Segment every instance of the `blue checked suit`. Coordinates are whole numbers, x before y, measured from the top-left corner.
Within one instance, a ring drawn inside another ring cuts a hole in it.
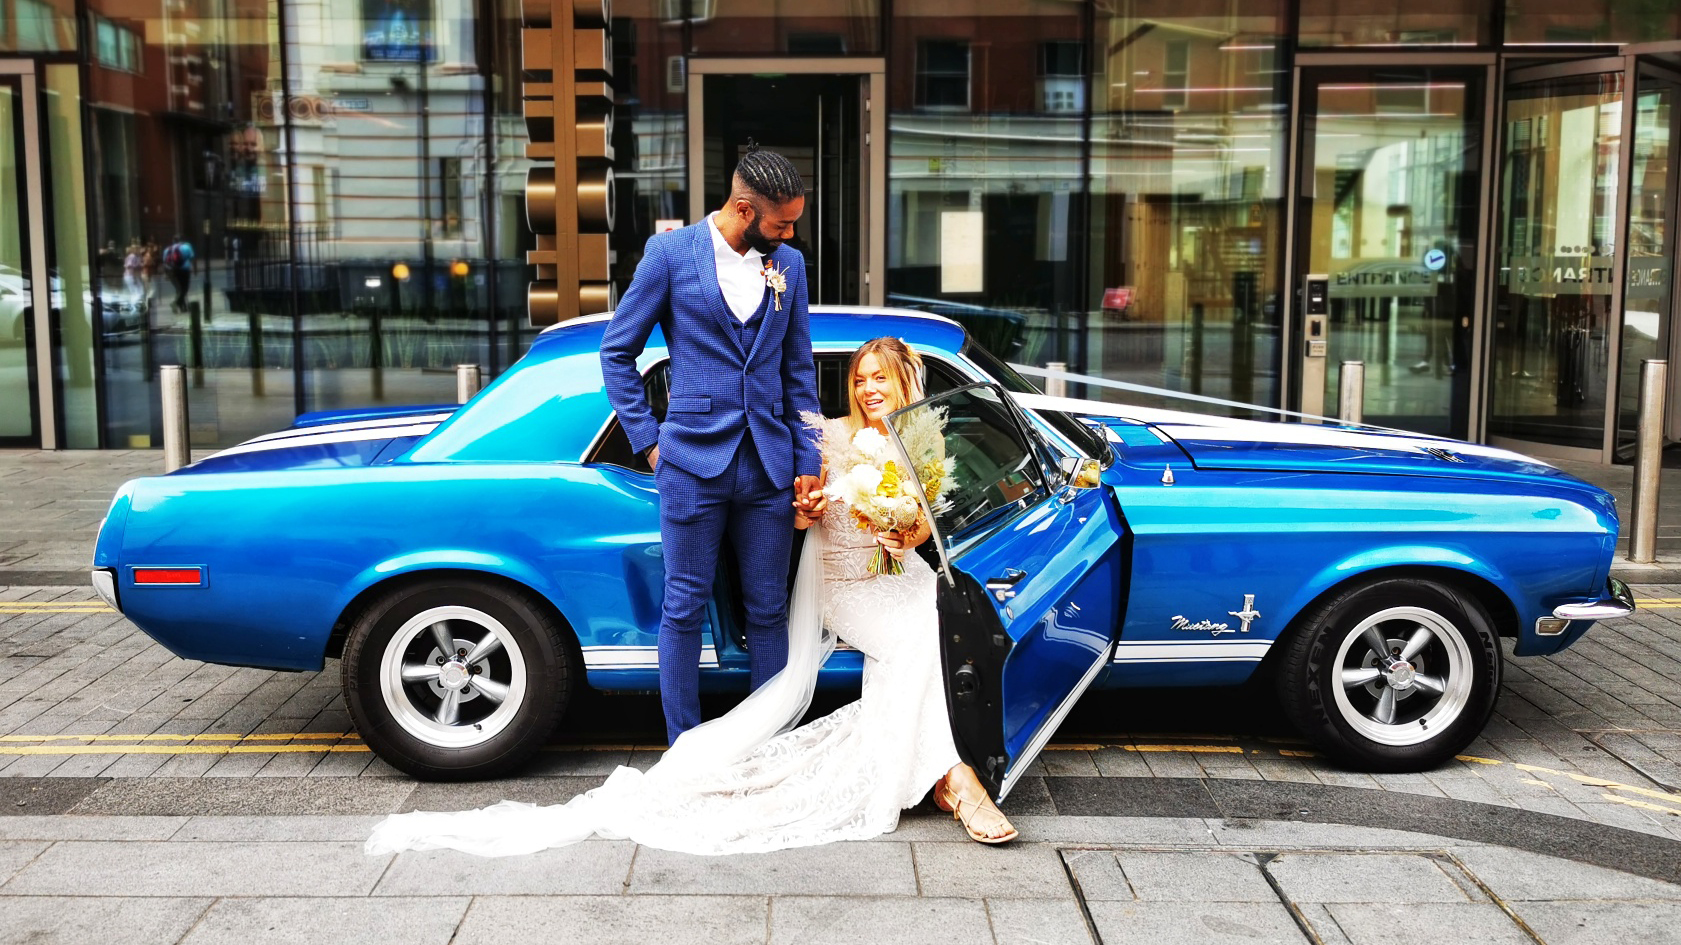
[[[731,544],[740,570],[752,684],[759,686],[786,663],[787,572],[793,531],[792,486],[796,475],[818,475],[821,455],[799,418],[802,412],[818,412],[803,256],[791,247],[780,246],[768,259],[785,271],[786,287],[778,310],[768,286],[756,313],[745,325],[730,311],[720,291],[709,226],[705,221],[653,237],[603,336],[601,360],[607,393],[634,450],[660,446],[656,482],[660,496],[665,583],[659,641],[662,700],[670,739],[700,722],[699,671],[703,621],[724,540]],[[664,422],[654,418],[635,362],[656,324],[661,326],[670,354],[670,398]]]

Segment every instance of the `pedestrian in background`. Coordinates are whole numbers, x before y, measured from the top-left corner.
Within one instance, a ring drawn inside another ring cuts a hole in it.
[[[194,254],[193,246],[179,234],[175,234],[174,241],[164,251],[162,257],[163,268],[175,288],[174,311],[179,312],[187,310],[188,301],[187,297],[190,287]]]

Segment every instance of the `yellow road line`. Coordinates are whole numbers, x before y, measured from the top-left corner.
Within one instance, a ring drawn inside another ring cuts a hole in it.
[[[122,735],[14,735],[0,736],[0,742],[38,742],[56,740],[108,741],[175,740],[192,741],[270,741],[360,739],[356,733],[292,733],[288,734],[253,734],[249,735],[227,734],[176,735],[172,734]]]
[[[1681,816],[1681,810],[1629,799],[1610,794],[1602,794],[1601,797],[1610,801],[1645,810],[1660,812],[1676,816]]]
[[[102,600],[92,599],[77,601],[58,600],[52,601],[0,601],[0,606],[15,607],[49,607],[72,606],[106,606]]]
[[[53,746],[41,745],[0,747],[0,755],[70,755],[93,754],[219,754],[264,753],[343,752],[371,752],[370,748],[361,744],[333,745],[202,745],[103,744]]]
[[[18,607],[8,604],[0,603],[0,613],[21,614],[82,613],[116,613],[114,609],[102,604],[97,606],[75,605],[66,605],[54,607]]]
[[[1207,753],[1244,754],[1244,750],[1241,746],[1233,745],[1170,745],[1143,744],[1119,746],[1127,750],[1137,752],[1174,752]]]

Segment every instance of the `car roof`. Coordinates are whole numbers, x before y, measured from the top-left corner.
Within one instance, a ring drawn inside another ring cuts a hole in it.
[[[873,338],[884,336],[899,337],[908,344],[955,352],[961,349],[967,336],[964,327],[955,320],[937,314],[905,309],[863,306],[813,306],[810,310],[814,345],[828,347],[839,343],[855,346]],[[571,319],[543,329],[527,354],[527,359],[542,360],[574,354],[581,350],[598,351],[603,332],[613,313],[601,313]],[[649,349],[664,348],[663,336],[657,326],[647,345]]]

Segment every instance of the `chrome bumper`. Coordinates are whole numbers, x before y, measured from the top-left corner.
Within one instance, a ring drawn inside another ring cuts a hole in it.
[[[115,610],[121,612],[116,589],[115,573],[112,569],[96,568],[91,571],[91,583],[98,596]]]
[[[1602,620],[1628,616],[1636,611],[1634,599],[1627,585],[1612,577],[1608,582],[1608,596],[1595,601],[1564,604],[1554,609],[1553,616],[1566,620]]]

